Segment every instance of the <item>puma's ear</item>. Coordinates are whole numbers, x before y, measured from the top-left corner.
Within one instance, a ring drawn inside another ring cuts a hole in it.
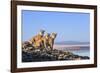
[[[41,28],[40,32],[43,33],[46,31],[42,29]]]
[[[52,35],[57,35],[57,33],[53,32]]]
[[[44,35],[45,30],[40,30],[39,33],[40,35]]]
[[[51,37],[54,38],[56,38],[56,33],[52,32],[54,33],[51,33]]]
[[[57,36],[57,33],[54,34]]]
[[[45,36],[50,36],[50,33],[46,33]]]
[[[57,36],[57,33],[52,33],[56,36]]]

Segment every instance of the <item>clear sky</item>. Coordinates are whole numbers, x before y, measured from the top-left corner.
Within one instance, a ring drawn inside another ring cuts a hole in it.
[[[40,29],[43,29],[48,33],[56,32],[58,34],[56,40],[56,42],[61,41],[73,41],[88,42],[90,41],[90,14],[88,13],[78,13],[72,12],[74,13],[68,12],[55,12],[39,11],[34,11],[26,10],[22,10],[22,41],[26,41],[28,40],[39,32]]]

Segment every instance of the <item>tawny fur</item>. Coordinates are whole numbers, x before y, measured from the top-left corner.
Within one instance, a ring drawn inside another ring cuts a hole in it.
[[[43,38],[44,32],[39,32],[39,34],[38,34],[28,41],[35,47],[33,48],[41,48],[43,44]]]
[[[43,45],[45,49],[49,48],[50,44],[49,46],[49,42],[50,34],[47,33],[43,38],[43,41],[44,45]]]
[[[52,50],[53,49],[54,41],[57,35],[56,33],[52,33],[51,35],[45,35],[43,39],[45,49],[46,48],[50,48]]]

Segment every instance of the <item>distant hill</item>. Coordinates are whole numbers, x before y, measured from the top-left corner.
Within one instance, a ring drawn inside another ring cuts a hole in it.
[[[59,42],[55,42],[55,44],[62,45],[73,45],[82,44],[80,45],[85,44],[90,44],[90,42],[85,42],[73,41],[63,41]]]

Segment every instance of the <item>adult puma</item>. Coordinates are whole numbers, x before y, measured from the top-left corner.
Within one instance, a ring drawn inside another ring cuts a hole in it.
[[[52,50],[53,49],[54,41],[57,35],[57,33],[53,33],[49,34],[46,34],[43,39],[44,45],[44,46],[46,49],[50,48]]]
[[[33,48],[38,48],[42,49],[43,45],[43,41],[44,33],[46,31],[42,30],[35,36],[33,37],[28,41],[35,47]]]

